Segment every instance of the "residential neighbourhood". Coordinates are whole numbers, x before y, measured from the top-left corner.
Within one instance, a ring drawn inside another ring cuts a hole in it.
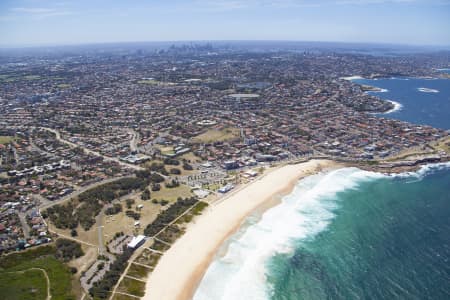
[[[187,228],[187,224],[205,209],[257,178],[273,166],[319,158],[352,163],[366,169],[375,166],[389,170],[428,161],[448,161],[449,131],[391,119],[382,114],[393,109],[393,104],[365,93],[369,89],[344,78],[357,75],[369,78],[382,78],[395,76],[446,77],[434,69],[449,65],[448,56],[434,54],[405,56],[402,60],[390,57],[332,52],[254,52],[206,47],[174,47],[164,50],[100,53],[67,54],[58,56],[0,57],[0,253],[19,251],[63,237],[80,243],[87,255],[76,262],[76,275],[85,294],[103,298],[108,293],[128,293],[127,281],[141,282],[155,267],[160,257]],[[136,275],[139,268],[145,271],[142,278]],[[119,277],[110,270],[122,271]]]

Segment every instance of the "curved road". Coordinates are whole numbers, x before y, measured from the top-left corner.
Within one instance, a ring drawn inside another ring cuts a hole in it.
[[[136,165],[126,163],[115,157],[110,157],[103,155],[100,153],[86,148],[69,141],[64,139],[60,137],[60,132],[54,129],[46,127],[40,127],[40,128],[51,132],[55,134],[57,140],[68,145],[73,148],[78,147],[82,148],[86,153],[94,155],[103,157],[104,160],[109,161],[113,161],[118,163],[123,166],[136,170],[143,170],[145,169],[141,167]]]
[[[117,177],[111,178],[96,182],[81,188],[57,200],[40,205],[39,209],[46,209],[57,204],[60,204],[74,197],[75,197],[88,190],[94,188],[98,186],[112,182],[125,178],[131,178],[135,176],[120,176],[122,177]]]
[[[132,137],[130,141],[130,150],[133,151],[137,151],[137,144],[140,138],[139,134],[134,130],[127,131]]]
[[[50,289],[50,281],[47,273],[45,269],[39,268],[31,268],[29,269],[28,269],[20,271],[8,272],[9,273],[24,273],[31,270],[38,270],[42,272],[43,273],[46,280],[47,286],[47,295],[46,300],[51,300],[52,297]]]

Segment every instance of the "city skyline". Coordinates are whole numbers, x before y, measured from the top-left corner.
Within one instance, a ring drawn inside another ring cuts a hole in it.
[[[122,42],[167,41],[191,40],[196,41],[235,40],[325,41],[329,42],[376,43],[442,46],[450,45],[450,0],[434,0],[430,1],[418,0],[325,0],[315,1],[269,0],[229,1],[219,0],[211,1],[201,0],[173,1],[169,3],[160,1],[136,1],[130,2],[98,0],[94,1],[43,1],[29,0],[11,1],[7,0],[0,3],[0,47],[60,45]]]

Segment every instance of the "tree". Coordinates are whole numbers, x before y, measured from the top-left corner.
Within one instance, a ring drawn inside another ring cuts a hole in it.
[[[149,189],[147,188],[142,192],[141,197],[141,199],[144,200],[149,200],[150,198],[150,194],[151,196]]]
[[[184,162],[182,167],[183,167],[184,170],[193,170],[193,167],[189,164],[186,162]]]
[[[62,260],[66,262],[84,255],[84,253],[81,248],[80,244],[74,241],[66,239],[58,239],[56,242],[56,251],[55,255],[57,258]]]
[[[164,185],[168,188],[175,188],[179,186],[180,185],[178,181],[174,179],[172,179],[172,181],[168,183],[167,183]]]
[[[164,182],[164,177],[156,173],[153,173],[150,177],[150,181],[153,183],[159,183]]]
[[[175,168],[171,168],[170,170],[170,174],[179,175],[181,174],[181,171],[179,169]]]
[[[126,201],[126,205],[128,209],[131,209],[132,205],[136,202],[135,201],[134,199],[127,199]]]
[[[104,268],[105,264],[104,262],[100,262],[97,266],[97,270],[102,270]]]
[[[151,187],[152,191],[159,191],[161,189],[161,185],[158,183],[154,183],[156,184],[152,184],[152,189]]]

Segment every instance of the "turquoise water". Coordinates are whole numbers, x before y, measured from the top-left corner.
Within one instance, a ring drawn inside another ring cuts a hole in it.
[[[292,193],[282,199],[282,203],[266,212],[259,218],[253,216],[239,232],[229,240],[223,255],[216,258],[207,271],[195,295],[193,300],[241,300],[355,299],[450,299],[450,163],[425,167],[418,172],[392,176],[363,171],[355,168],[347,168],[308,177],[300,181]]]
[[[403,107],[399,110],[382,116],[385,117],[407,121],[412,123],[431,126],[443,129],[450,129],[450,80],[446,79],[430,79],[408,78],[388,78],[384,79],[369,80],[369,79],[354,80],[353,82],[379,87],[388,91],[382,92],[368,92],[371,94],[379,97],[383,99],[392,100],[400,103]],[[424,92],[419,90],[419,88],[429,88],[438,92]]]
[[[337,203],[339,207],[334,211],[336,216],[327,228],[311,239],[301,239],[295,242],[295,249],[292,253],[275,255],[269,262],[268,280],[273,286],[271,299],[429,299],[450,299],[450,169],[429,171],[422,179],[412,176],[400,178],[383,178],[360,183],[356,189],[344,190],[328,200]]]

